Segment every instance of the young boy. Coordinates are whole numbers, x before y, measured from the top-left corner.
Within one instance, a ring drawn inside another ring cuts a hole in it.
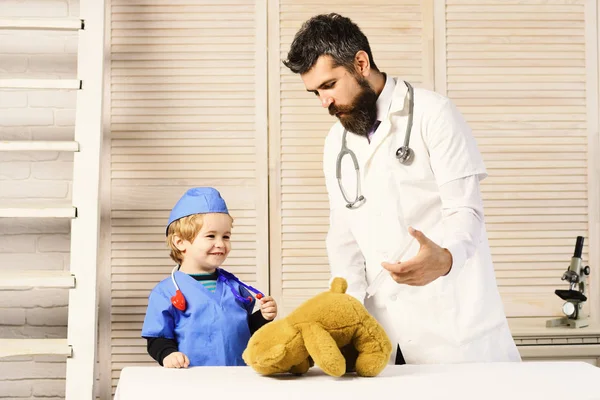
[[[172,209],[166,231],[168,245],[171,249],[170,256],[178,265],[174,268],[170,277],[158,283],[151,293],[142,330],[142,337],[146,338],[148,353],[161,365],[168,368],[185,368],[189,366],[229,366],[246,365],[241,357],[252,333],[277,316],[277,306],[272,296],[263,297],[262,293],[238,280],[234,275],[220,268],[226,259],[231,249],[230,239],[233,219],[229,214],[226,204],[217,190],[205,187],[189,189]],[[256,300],[249,291],[255,292],[260,300],[260,310],[252,314]]]

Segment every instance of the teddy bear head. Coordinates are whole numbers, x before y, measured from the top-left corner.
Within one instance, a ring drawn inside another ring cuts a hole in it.
[[[266,375],[288,372],[308,359],[309,355],[304,343],[301,331],[290,324],[288,320],[282,319],[270,323],[260,328],[260,335],[251,340],[243,354],[244,361],[255,370],[260,373]]]

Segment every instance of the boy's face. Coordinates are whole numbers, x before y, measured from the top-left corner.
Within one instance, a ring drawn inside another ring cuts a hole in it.
[[[184,259],[183,264],[187,266],[207,272],[213,272],[217,267],[221,266],[227,257],[231,249],[230,239],[232,226],[232,221],[230,215],[219,213],[212,213],[203,215],[203,226],[193,242],[183,241]]]

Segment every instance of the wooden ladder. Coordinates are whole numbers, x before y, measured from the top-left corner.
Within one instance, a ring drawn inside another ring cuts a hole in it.
[[[104,53],[104,23],[105,7],[104,0],[80,0],[80,18],[62,19],[0,19],[0,29],[25,30],[78,31],[77,79],[0,79],[0,89],[68,89],[77,91],[74,141],[0,141],[0,151],[47,151],[73,152],[72,204],[0,204],[0,218],[71,218],[70,271],[36,270],[0,272],[0,290],[11,290],[25,288],[69,288],[67,337],[63,339],[0,339],[0,358],[16,356],[50,355],[65,356],[67,365],[65,395],[67,400],[94,399],[94,388],[97,340],[97,260],[100,216],[99,193],[101,152],[103,128],[102,124]]]

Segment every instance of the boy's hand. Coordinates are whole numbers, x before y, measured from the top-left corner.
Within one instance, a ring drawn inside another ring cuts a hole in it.
[[[163,366],[166,368],[186,368],[189,366],[190,362],[187,356],[180,352],[173,352],[163,359]]]
[[[264,318],[269,321],[273,320],[277,314],[277,305],[274,299],[270,296],[267,296],[260,299],[260,307],[261,313]]]

